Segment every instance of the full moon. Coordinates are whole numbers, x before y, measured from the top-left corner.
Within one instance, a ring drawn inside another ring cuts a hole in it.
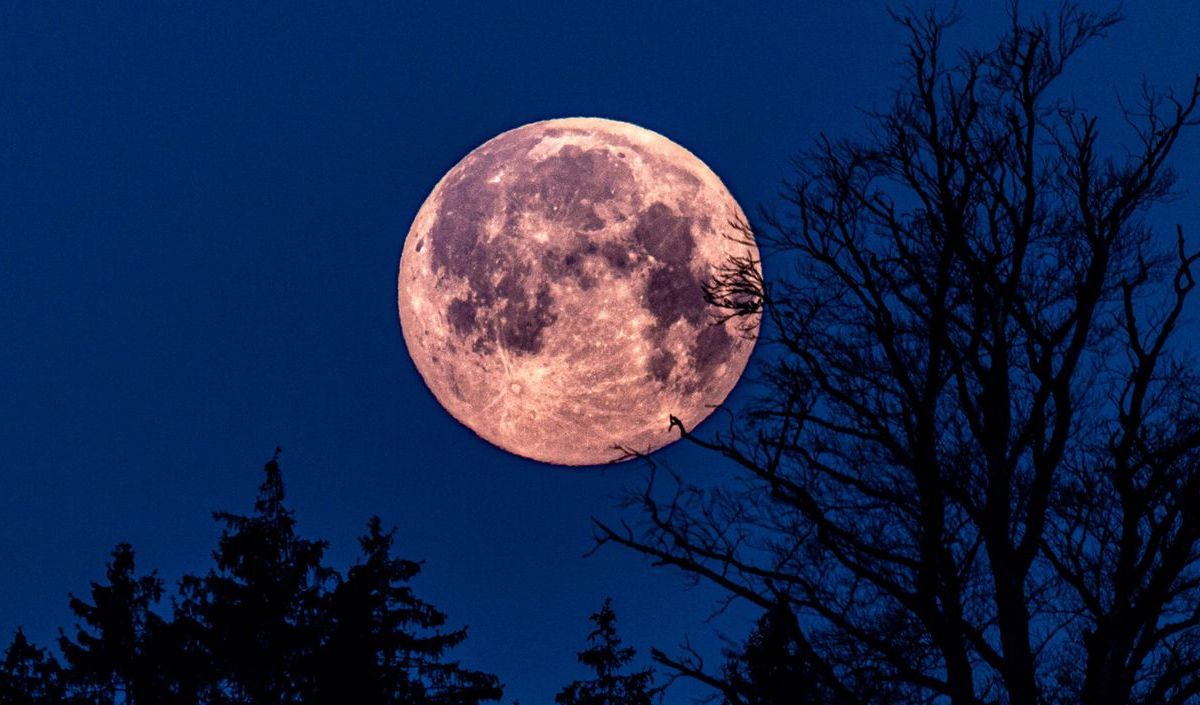
[[[627,123],[594,117],[539,121],[503,133],[470,152],[440,180],[418,212],[405,241],[399,268],[398,301],[402,331],[413,361],[428,387],[450,414],[486,440],[515,454],[562,466],[600,464],[659,449],[677,438],[668,421],[674,414],[690,431],[723,402],[742,374],[754,344],[745,322],[722,321],[705,299],[702,287],[731,256],[758,258],[755,246],[729,225],[745,215],[718,177],[692,153],[655,132]]]

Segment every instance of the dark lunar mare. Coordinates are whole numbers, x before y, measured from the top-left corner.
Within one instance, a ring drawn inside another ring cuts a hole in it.
[[[656,322],[644,335],[656,349],[647,366],[651,378],[665,384],[679,364],[674,354],[663,348],[668,328],[680,319],[699,329],[692,349],[697,375],[686,382],[689,392],[735,352],[735,342],[722,325],[708,325],[702,282],[690,267],[696,248],[694,220],[658,200],[641,210],[627,240],[597,242],[592,235],[607,225],[596,207],[616,197],[618,188],[636,183],[622,151],[567,145],[537,162],[528,153],[544,138],[585,132],[551,129],[532,137],[518,133],[500,137],[477,150],[452,172],[443,191],[436,220],[419,246],[429,243],[435,273],[467,281],[469,293],[450,302],[446,317],[457,335],[473,341],[473,350],[488,355],[498,345],[513,353],[537,354],[543,347],[543,331],[557,319],[548,281],[572,280],[584,291],[596,286],[586,262],[599,257],[603,268],[621,278],[632,274],[654,258],[645,286],[645,306]],[[537,248],[521,233],[521,216],[532,211],[577,233],[576,240]],[[605,135],[606,139],[637,153],[648,162],[697,187],[700,179],[619,136]],[[484,223],[499,216],[503,218],[502,237],[488,243]],[[539,272],[545,273],[546,281],[530,281]],[[637,193],[628,194],[639,208]],[[502,173],[502,182],[490,182]]]
[[[709,372],[725,362],[731,357],[735,350],[735,339],[728,332],[724,324],[714,322],[703,327],[698,335],[694,349],[697,380],[707,379]]]
[[[490,353],[496,343],[513,352],[533,354],[542,350],[542,332],[555,321],[554,298],[547,283],[531,283],[529,277],[540,270],[557,277],[563,274],[575,277],[585,290],[595,284],[580,267],[581,250],[534,252],[520,232],[522,214],[539,211],[547,220],[560,222],[579,233],[584,243],[591,243],[586,234],[602,229],[606,222],[596,211],[596,206],[614,197],[614,184],[633,184],[632,172],[607,149],[585,149],[566,144],[558,152],[537,162],[527,156],[542,138],[517,135],[500,137],[481,148],[455,169],[444,189],[437,217],[427,236],[431,246],[435,272],[467,280],[469,291],[466,297],[453,300],[448,311],[449,323],[460,336],[476,334],[474,347],[477,352]],[[502,213],[504,238],[487,243],[483,224]],[[489,180],[503,172],[502,182],[493,183]]]
[[[675,357],[661,348],[668,328],[680,319],[701,328],[692,347],[697,375],[685,382],[686,391],[695,392],[708,372],[727,360],[734,351],[734,341],[722,325],[706,319],[707,303],[704,299],[702,283],[689,267],[695,248],[695,238],[692,232],[693,222],[690,217],[678,214],[661,202],[655,202],[641,213],[632,234],[634,246],[657,260],[646,285],[646,307],[656,319],[656,325],[646,332],[647,340],[660,349],[650,361],[649,372],[654,379],[665,383],[676,365]]]

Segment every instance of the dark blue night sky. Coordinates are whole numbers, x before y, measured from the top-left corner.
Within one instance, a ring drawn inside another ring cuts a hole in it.
[[[565,682],[584,675],[574,658],[588,630],[587,616],[612,594],[623,632],[645,657],[651,644],[670,649],[687,636],[710,653],[719,648],[716,627],[742,638],[753,615],[736,610],[709,625],[714,595],[615,547],[589,557],[591,516],[618,518],[615,497],[642,477],[633,463],[602,471],[555,468],[508,455],[478,439],[439,408],[407,357],[396,314],[395,268],[410,221],[436,181],[466,152],[501,131],[538,119],[578,115],[623,119],[654,129],[688,148],[712,167],[748,211],[772,203],[789,156],[822,131],[839,134],[863,124],[859,110],[888,99],[903,38],[880,2],[555,2],[514,3],[4,3],[0,8],[0,540],[0,642],[19,624],[43,644],[71,622],[65,597],[101,577],[107,552],[119,541],[133,542],[142,568],[156,567],[168,579],[205,568],[218,530],[209,513],[216,508],[247,512],[264,463],[277,445],[302,533],[332,540],[331,562],[347,565],[369,514],[397,526],[400,553],[427,562],[415,589],[472,631],[456,656],[505,680],[505,700],[545,704]],[[1081,56],[1066,80],[1081,104],[1102,107],[1103,135],[1115,145],[1124,133],[1112,110],[1119,90],[1133,95],[1141,79],[1183,87],[1200,65],[1200,4],[1185,0],[1127,3],[1125,24]],[[1176,152],[1184,194],[1167,214],[1200,239],[1200,141],[1192,133]],[[952,42],[990,42],[1004,20],[999,2],[959,2],[965,16]],[[683,473],[722,473],[720,461],[692,449],[673,447],[660,456]],[[679,703],[704,691],[681,685],[668,700]]]

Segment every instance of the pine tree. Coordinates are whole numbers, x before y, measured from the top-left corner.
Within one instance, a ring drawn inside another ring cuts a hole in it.
[[[140,701],[157,705],[193,705],[222,702],[219,692],[220,683],[213,664],[204,627],[190,610],[196,604],[186,600],[182,603],[176,601],[171,619],[152,619],[143,638],[143,666],[141,670],[139,684]],[[180,591],[187,596],[201,580],[193,576],[184,576]]]
[[[113,551],[106,572],[107,584],[92,583],[90,588],[91,604],[75,596],[71,597],[70,608],[83,624],[77,626],[74,641],[62,633],[59,644],[68,665],[70,679],[74,687],[91,702],[101,705],[118,702],[128,705],[137,705],[147,701],[141,692],[152,667],[148,662],[152,658],[144,648],[146,633],[162,620],[151,610],[162,596],[163,584],[155,573],[140,577],[136,575],[134,550],[128,543],[121,543]]]
[[[62,669],[56,659],[29,641],[22,630],[18,629],[0,664],[0,705],[68,705],[76,701],[68,700],[64,686]]]
[[[442,703],[449,705],[472,705],[501,698],[502,689],[496,676],[462,668],[457,662],[443,662],[444,653],[462,642],[468,634],[465,628],[443,632],[448,616],[416,596],[408,584],[419,572],[422,564],[392,556],[394,530],[383,532],[380,517],[371,517],[367,534],[359,539],[363,558],[347,572],[330,596],[332,628],[321,659],[320,695],[315,702],[331,705],[350,702],[360,705],[376,705]]]
[[[822,694],[820,686],[821,680],[796,644],[794,636],[796,626],[795,617],[786,604],[778,604],[760,618],[740,653],[730,654],[725,669],[726,681],[729,685],[725,693],[725,704],[730,705],[799,705],[829,702]]]
[[[277,454],[265,466],[265,478],[258,490],[253,516],[217,511],[213,517],[225,525],[214,555],[216,568],[203,577],[186,579],[183,584],[184,601],[176,618],[184,629],[190,622],[214,671],[215,682],[207,687],[207,699],[213,703],[281,705],[310,702],[322,629],[324,588],[333,572],[321,563],[328,543],[297,537],[293,512],[285,504],[285,492]]]
[[[616,629],[616,615],[611,606],[611,599],[606,599],[600,611],[591,615],[590,620],[597,626],[588,637],[589,647],[578,654],[578,661],[592,670],[596,676],[589,680],[577,680],[564,688],[554,697],[557,705],[647,705],[651,704],[653,675],[650,669],[624,674],[620,673],[633,659],[637,653],[630,647],[623,647]]]

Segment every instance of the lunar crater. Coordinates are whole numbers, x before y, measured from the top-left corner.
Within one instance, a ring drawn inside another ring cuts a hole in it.
[[[743,371],[753,343],[726,322],[717,322],[703,295],[703,283],[728,256],[757,256],[753,248],[728,238],[712,224],[743,218],[739,206],[713,173],[689,152],[653,132],[615,121],[577,118],[536,123],[502,134],[469,154],[442,179],[419,211],[407,239],[400,266],[399,308],[406,344],[423,379],[449,412],[484,438],[515,453],[551,463],[578,465],[608,462],[618,457],[617,445],[647,453],[673,440],[666,421],[674,413],[691,429],[724,400]]]

